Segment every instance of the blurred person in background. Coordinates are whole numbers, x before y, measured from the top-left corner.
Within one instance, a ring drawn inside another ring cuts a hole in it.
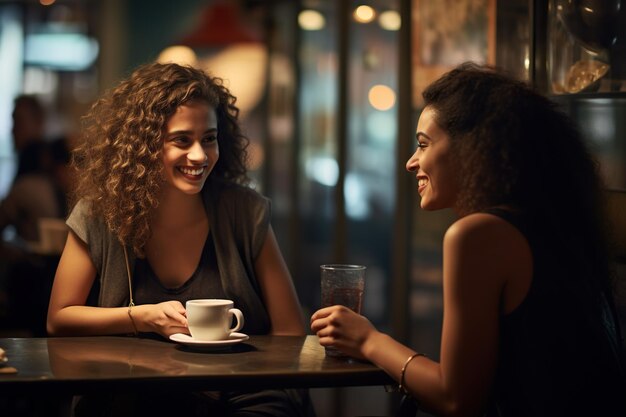
[[[8,193],[0,203],[0,233],[9,225],[14,226],[18,245],[28,242],[39,242],[38,220],[42,218],[63,218],[66,214],[66,194],[70,185],[62,173],[69,165],[69,153],[65,139],[61,138],[51,143],[44,140],[45,110],[37,98],[28,94],[16,97],[13,115],[13,140],[18,162],[17,172]]]
[[[16,238],[15,245],[20,246],[29,243],[35,243],[40,241],[38,225],[40,218],[64,218],[67,213],[67,200],[72,184],[69,163],[69,152],[64,139],[58,139],[54,142],[35,142],[30,144],[28,149],[29,155],[26,160],[28,169],[16,177],[8,193],[0,203],[0,232],[10,225],[15,228]]]
[[[31,95],[20,95],[14,99],[14,109],[12,115],[12,132],[14,148],[18,159],[18,165],[15,179],[26,173],[38,171],[41,167],[41,152],[39,148],[44,139],[44,133],[46,118],[46,112],[38,97]]]
[[[45,336],[45,315],[59,252],[46,248],[44,253],[41,246],[40,223],[41,219],[64,219],[67,213],[67,199],[71,183],[69,172],[69,152],[65,138],[59,138],[51,142],[44,139],[45,110],[35,96],[23,95],[15,99],[12,133],[18,161],[17,173],[6,196],[0,202],[0,243],[0,261],[3,275],[0,280],[0,328],[12,332],[23,332],[27,335]],[[31,306],[26,311],[21,307],[25,304]],[[3,233],[12,227],[11,233]]]

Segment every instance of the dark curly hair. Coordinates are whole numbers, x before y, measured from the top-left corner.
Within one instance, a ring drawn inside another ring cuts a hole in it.
[[[122,244],[130,246],[138,256],[143,256],[143,247],[150,235],[150,218],[159,203],[159,192],[163,182],[161,168],[162,136],[167,122],[179,106],[191,100],[203,100],[215,109],[218,122],[218,141],[220,149],[220,157],[211,174],[211,178],[243,184],[248,182],[246,167],[248,139],[242,134],[238,122],[239,109],[235,106],[236,99],[223,84],[221,79],[210,76],[203,71],[195,68],[173,64],[150,63],[140,66],[129,77],[96,101],[83,120],[82,141],[73,154],[72,162],[79,172],[78,181],[73,198],[74,203],[83,198],[90,204],[92,215],[103,219],[108,228]]]
[[[551,101],[526,84],[495,68],[465,63],[443,75],[423,92],[425,104],[434,110],[435,121],[450,137],[461,191],[457,202],[460,213],[467,214],[498,206],[507,206],[522,211],[534,229],[541,234],[542,243],[551,250],[555,260],[563,261],[563,275],[570,285],[575,282],[590,290],[590,294],[603,294],[610,299],[612,291],[609,248],[606,223],[604,186],[600,177],[598,166],[574,122]]]

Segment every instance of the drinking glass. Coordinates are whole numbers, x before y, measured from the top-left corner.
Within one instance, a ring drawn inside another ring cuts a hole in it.
[[[365,275],[366,267],[361,265],[339,264],[327,264],[320,266],[321,270],[321,306],[326,307],[334,305],[343,305],[360,314],[361,310],[364,287]],[[326,354],[329,356],[346,356],[338,350],[332,347],[326,347]]]

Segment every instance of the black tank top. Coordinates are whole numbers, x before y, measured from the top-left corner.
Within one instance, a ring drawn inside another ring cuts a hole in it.
[[[626,393],[624,384],[623,351],[615,329],[617,323],[604,298],[600,296],[601,308],[594,308],[593,299],[598,300],[573,280],[568,280],[568,260],[544,242],[541,232],[534,231],[524,217],[515,212],[501,209],[492,209],[485,211],[501,218],[515,226],[527,239],[533,256],[533,274],[531,286],[523,302],[513,312],[501,316],[499,357],[488,416],[626,416]]]
[[[226,298],[220,279],[214,245],[210,232],[204,245],[199,264],[195,271],[184,284],[176,288],[166,288],[159,280],[146,259],[136,259],[133,277],[134,300],[136,304],[154,304],[166,301],[177,300],[185,305],[186,300],[202,298]]]

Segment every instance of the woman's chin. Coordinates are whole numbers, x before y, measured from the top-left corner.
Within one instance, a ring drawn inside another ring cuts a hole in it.
[[[204,183],[195,185],[186,184],[182,185],[182,184],[176,187],[175,188],[181,193],[189,195],[194,195],[200,193],[203,187]]]
[[[422,210],[429,211],[434,211],[444,209],[449,207],[445,205],[439,204],[435,201],[430,200],[426,198],[422,198],[420,202],[420,206]]]

